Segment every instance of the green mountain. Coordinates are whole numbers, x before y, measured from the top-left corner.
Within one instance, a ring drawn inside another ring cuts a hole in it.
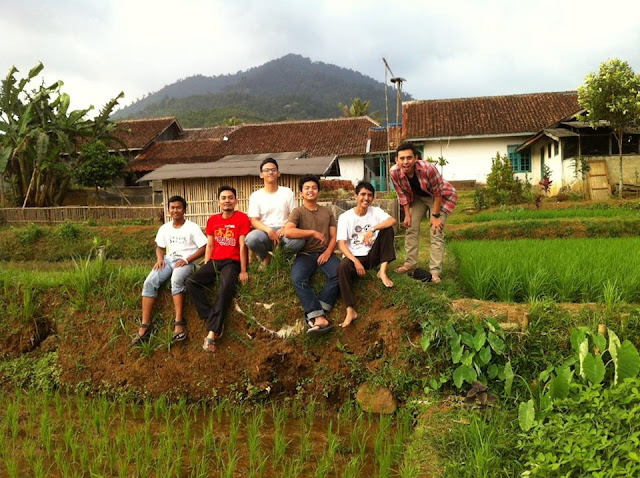
[[[183,79],[150,94],[115,113],[113,119],[161,117],[159,116],[176,116],[183,127],[200,127],[221,124],[233,117],[242,122],[256,122],[324,118],[340,116],[339,102],[349,105],[354,97],[373,103],[370,112],[379,112],[379,118],[384,118],[384,84],[356,71],[321,62],[315,62],[299,55],[289,54],[283,57],[235,74],[209,77],[198,75]],[[395,91],[390,88],[390,108],[395,112]],[[404,100],[412,99],[409,94],[404,94]]]

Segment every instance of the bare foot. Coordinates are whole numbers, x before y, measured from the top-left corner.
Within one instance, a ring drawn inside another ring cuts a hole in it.
[[[353,307],[347,307],[347,312],[346,316],[344,320],[339,326],[345,328],[350,325],[352,321],[358,318],[358,314],[357,313]]]
[[[314,323],[314,327],[319,326],[317,327],[322,328],[328,325],[329,325],[329,323],[325,316],[317,316],[319,317],[315,317]]]
[[[441,282],[442,280],[439,275],[432,275],[431,282],[436,284]]]
[[[387,287],[389,288],[393,287],[394,284],[386,274],[387,273],[378,272],[377,275],[377,277],[381,279],[382,283]]]

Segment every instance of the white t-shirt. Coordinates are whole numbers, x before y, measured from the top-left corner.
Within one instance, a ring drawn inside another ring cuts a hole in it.
[[[269,227],[275,228],[284,226],[292,210],[296,207],[295,196],[291,188],[279,186],[275,193],[268,193],[261,189],[251,194],[249,201],[248,217],[252,218],[256,218]]]
[[[364,216],[358,216],[355,212],[355,208],[346,211],[340,215],[338,219],[337,234],[336,241],[342,240],[346,241],[347,246],[353,255],[358,257],[367,256],[373,245],[365,245],[363,242],[364,235],[370,229],[378,225],[391,216],[382,209],[371,205]],[[377,237],[378,231],[374,231],[374,241]]]
[[[185,222],[181,227],[177,228],[173,227],[173,222],[166,223],[159,228],[155,240],[156,244],[160,247],[165,249],[165,255],[175,257],[185,260],[201,247],[207,244],[207,238],[197,224],[186,219]]]

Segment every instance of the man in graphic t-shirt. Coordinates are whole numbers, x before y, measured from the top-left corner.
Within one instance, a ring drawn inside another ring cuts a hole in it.
[[[392,287],[393,283],[387,275],[388,264],[395,260],[394,235],[393,227],[398,222],[382,209],[371,205],[375,195],[375,191],[371,183],[363,181],[356,185],[355,192],[356,206],[340,215],[338,220],[337,235],[338,246],[344,256],[338,267],[338,275],[341,294],[346,306],[346,317],[340,325],[346,327],[359,316],[355,308],[355,298],[352,288],[352,284],[356,277],[363,277],[368,270],[381,266],[377,275],[386,287]]]
[[[254,230],[247,235],[246,242],[248,248],[256,254],[262,263],[261,268],[265,267],[269,264],[271,257],[269,253],[281,242],[286,250],[293,254],[297,253],[304,245],[304,239],[295,239],[284,236],[284,226],[290,213],[296,206],[294,193],[290,188],[277,185],[280,174],[277,161],[272,158],[266,158],[260,165],[260,176],[265,184],[263,188],[250,194],[248,215]]]
[[[194,303],[199,316],[206,324],[208,334],[204,341],[203,348],[206,352],[214,353],[216,349],[216,340],[222,337],[228,309],[236,291],[238,279],[244,284],[248,279],[247,267],[248,259],[248,252],[245,246],[245,238],[251,228],[248,216],[240,211],[235,211],[237,200],[235,188],[226,185],[219,188],[218,194],[221,213],[213,215],[208,220],[206,228],[207,241],[204,264],[187,282],[187,289]],[[216,299],[212,306],[208,294],[209,288],[219,279],[220,282]]]
[[[186,337],[185,324],[183,318],[183,309],[186,286],[185,282],[194,270],[193,262],[202,256],[205,252],[206,238],[199,226],[184,217],[187,205],[185,199],[180,196],[174,196],[168,199],[168,212],[172,220],[159,228],[155,239],[157,260],[144,283],[142,293],[142,318],[139,330],[132,340],[133,344],[150,338],[152,313],[159,289],[163,283],[170,279],[175,312],[173,341],[183,341]]]

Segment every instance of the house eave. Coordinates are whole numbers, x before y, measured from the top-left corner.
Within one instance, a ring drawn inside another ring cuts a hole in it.
[[[499,138],[510,137],[527,136],[531,136],[537,132],[519,132],[517,133],[494,134],[480,135],[454,136],[431,137],[423,138],[406,138],[406,141],[417,142],[421,141],[423,142],[440,141],[457,140],[480,139]]]

